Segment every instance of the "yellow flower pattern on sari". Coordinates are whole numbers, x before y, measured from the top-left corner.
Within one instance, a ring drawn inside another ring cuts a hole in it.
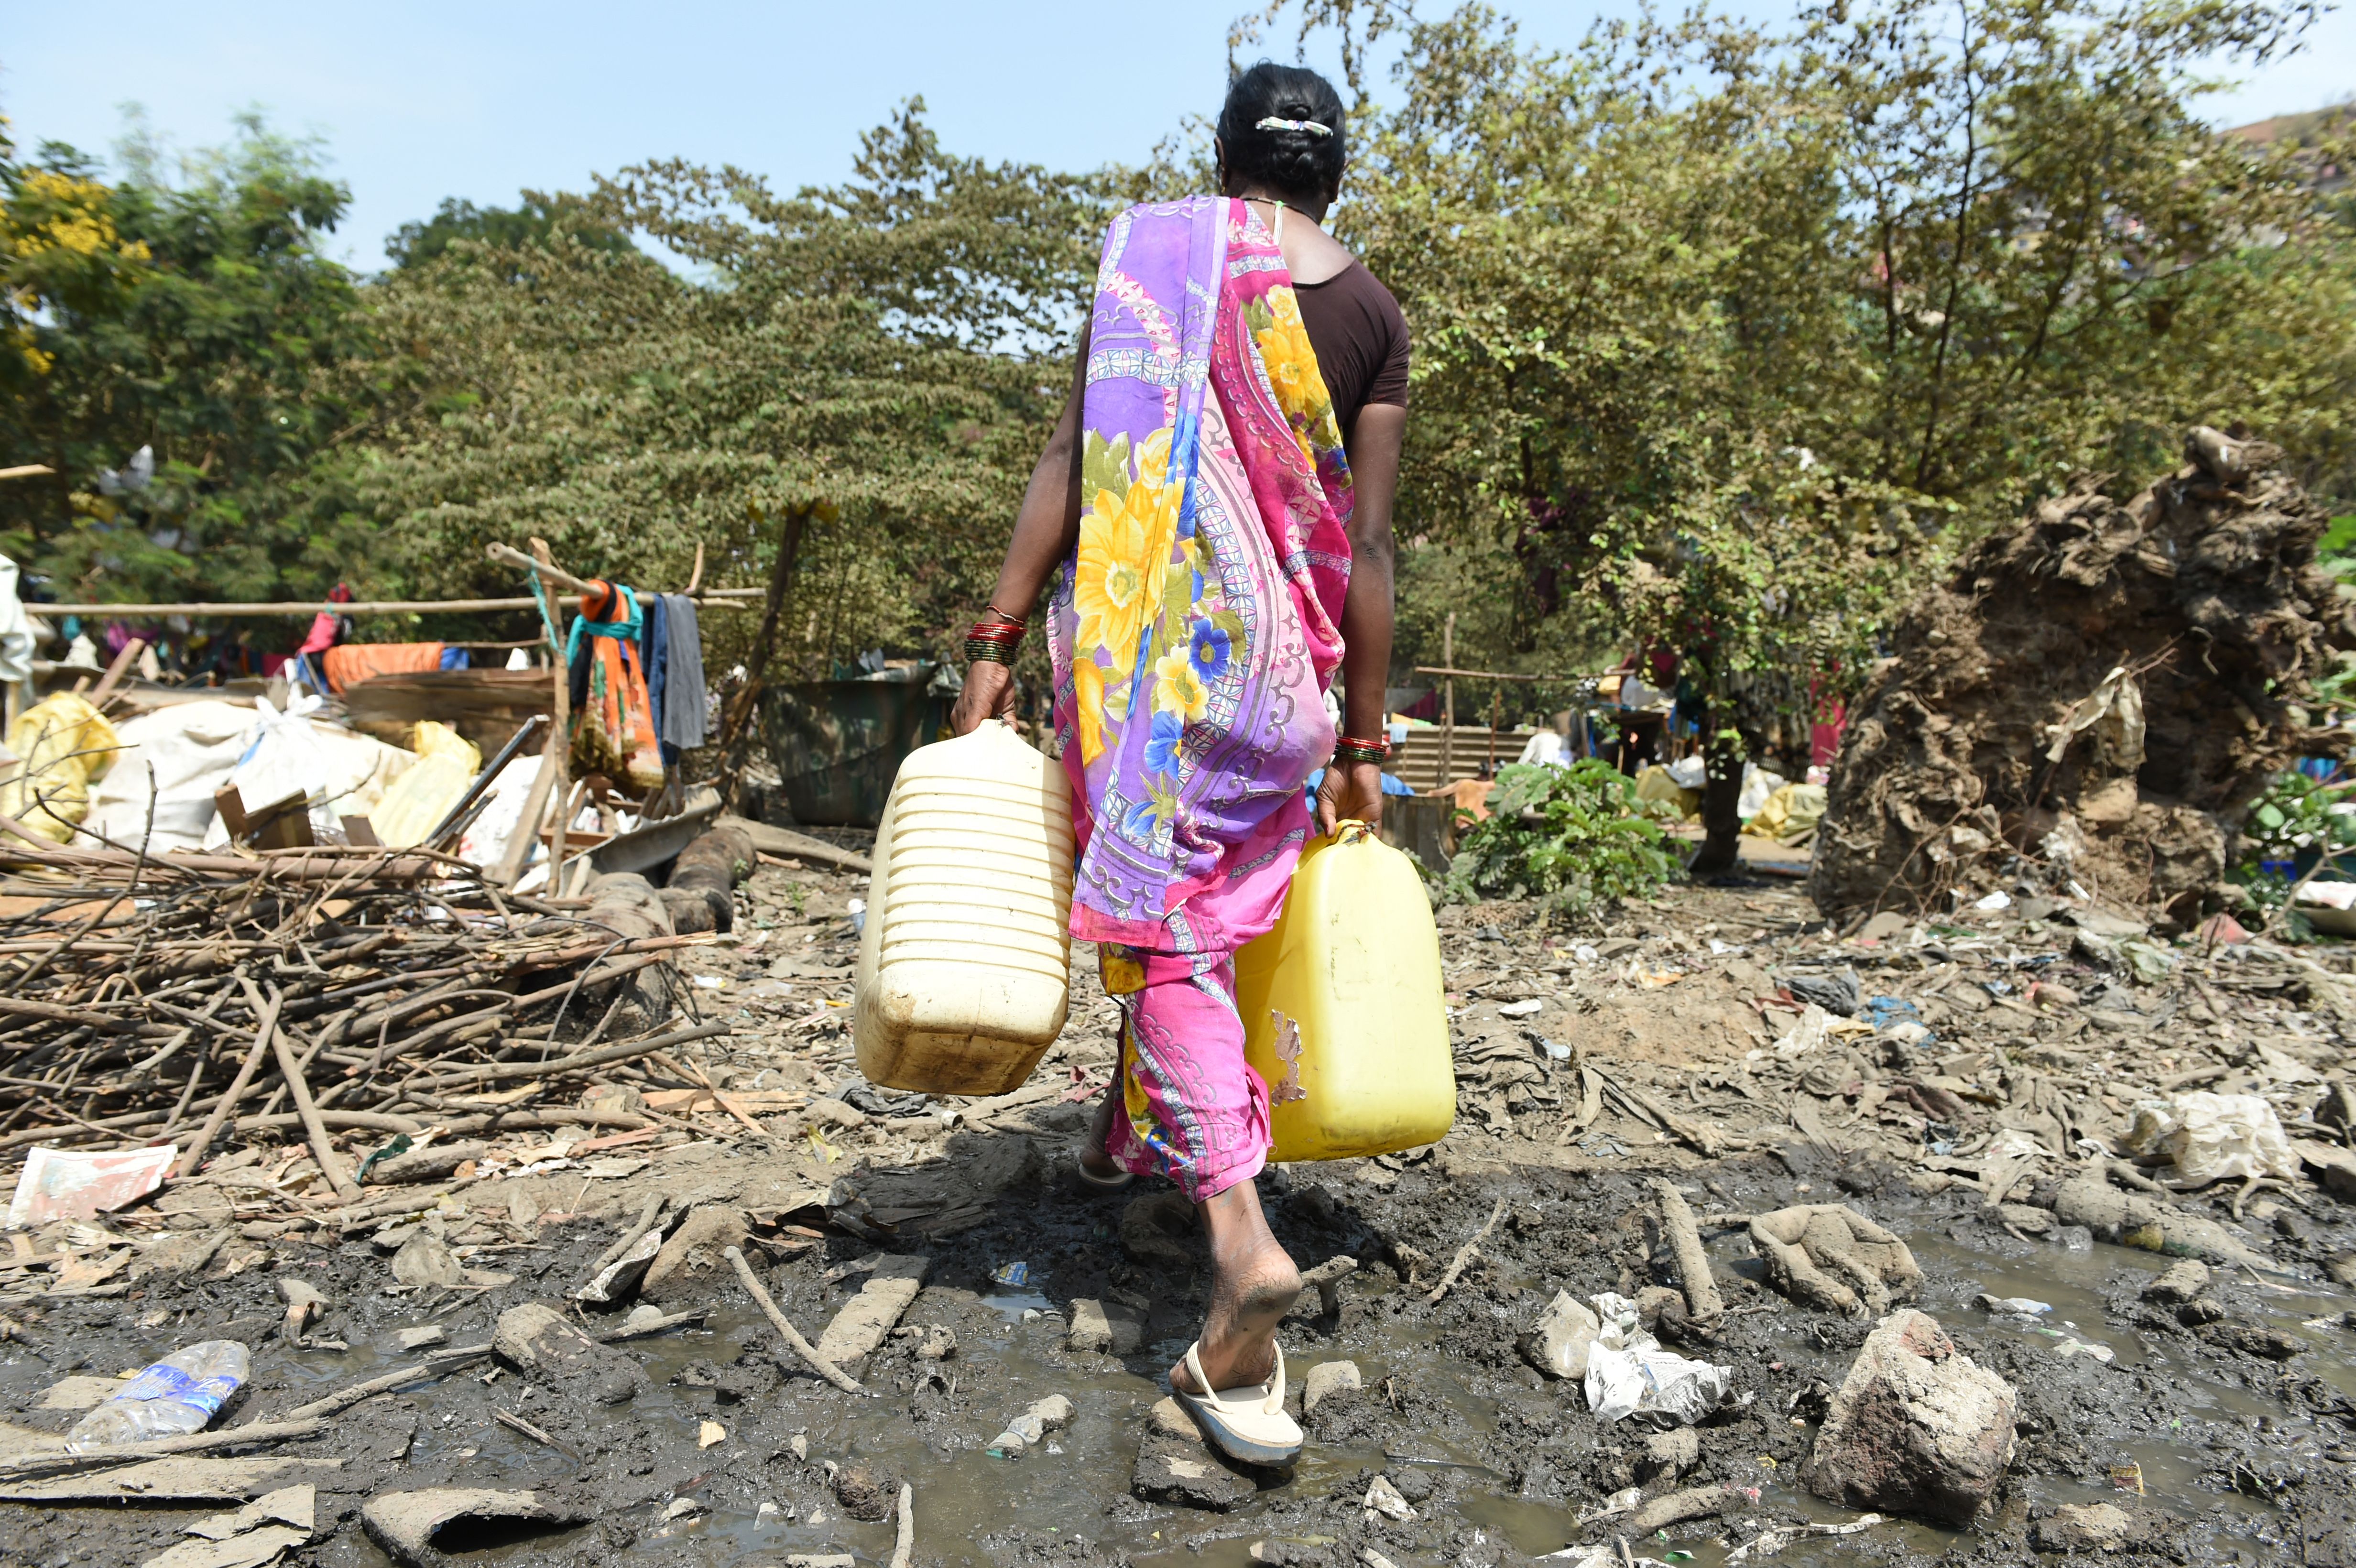
[[[1297,294],[1289,285],[1272,288],[1257,308],[1248,312],[1248,319],[1278,404],[1290,423],[1304,457],[1313,471],[1317,466],[1317,449],[1332,450],[1342,445],[1326,388],[1299,307]]]

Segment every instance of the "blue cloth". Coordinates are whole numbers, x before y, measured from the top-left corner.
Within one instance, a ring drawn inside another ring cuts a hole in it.
[[[438,668],[443,671],[464,670],[471,667],[470,651],[463,647],[451,647],[445,646],[440,656]]]
[[[647,680],[653,727],[659,741],[663,733],[667,698],[669,595],[652,594],[647,601],[644,635],[641,641],[641,662]],[[666,764],[674,760],[666,749]]]

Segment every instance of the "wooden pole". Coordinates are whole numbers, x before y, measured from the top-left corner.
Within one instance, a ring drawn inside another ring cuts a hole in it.
[[[569,663],[566,657],[565,613],[562,600],[552,593],[548,611],[552,644],[553,768],[551,797],[561,803],[568,800],[569,751],[572,730]],[[564,829],[570,818],[559,821],[557,834],[552,842],[548,886],[551,896],[560,896],[565,841]],[[535,537],[530,541],[534,570],[544,569],[543,575],[556,572],[546,541]],[[508,548],[495,545],[494,551]]]
[[[1452,752],[1455,723],[1454,678],[1451,676],[1444,678],[1444,701],[1439,777],[1439,787],[1445,788],[1452,780]],[[1443,633],[1443,667],[1453,667],[1453,631],[1456,616],[1452,610],[1447,613]]]
[[[744,731],[753,721],[808,520],[815,507],[798,505],[787,512],[765,601],[763,618],[748,661],[745,686],[732,699],[720,738],[723,753],[721,795],[734,807],[736,784],[742,766]]]

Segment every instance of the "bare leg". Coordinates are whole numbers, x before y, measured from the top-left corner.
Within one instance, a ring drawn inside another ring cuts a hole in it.
[[[1123,1086],[1117,1076],[1099,1101],[1080,1158],[1080,1163],[1088,1173],[1100,1179],[1110,1179],[1119,1176],[1123,1169],[1106,1152],[1113,1116]]]
[[[1303,1286],[1298,1270],[1268,1227],[1253,1182],[1246,1179],[1197,1207],[1209,1238],[1214,1274],[1210,1299],[1200,1339],[1200,1360],[1212,1390],[1196,1389],[1183,1361],[1170,1371],[1173,1386],[1197,1394],[1261,1381],[1273,1371],[1276,1328]]]

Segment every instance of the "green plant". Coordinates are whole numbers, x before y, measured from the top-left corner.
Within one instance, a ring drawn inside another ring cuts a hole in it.
[[[1592,758],[1566,768],[1513,765],[1501,769],[1486,804],[1491,815],[1466,832],[1449,868],[1443,895],[1450,901],[1471,902],[1484,897],[1537,898],[1547,910],[1575,919],[1589,917],[1599,904],[1646,892],[1680,876],[1680,864],[1667,845],[1657,805],[1636,799],[1631,781],[1609,764]]]

